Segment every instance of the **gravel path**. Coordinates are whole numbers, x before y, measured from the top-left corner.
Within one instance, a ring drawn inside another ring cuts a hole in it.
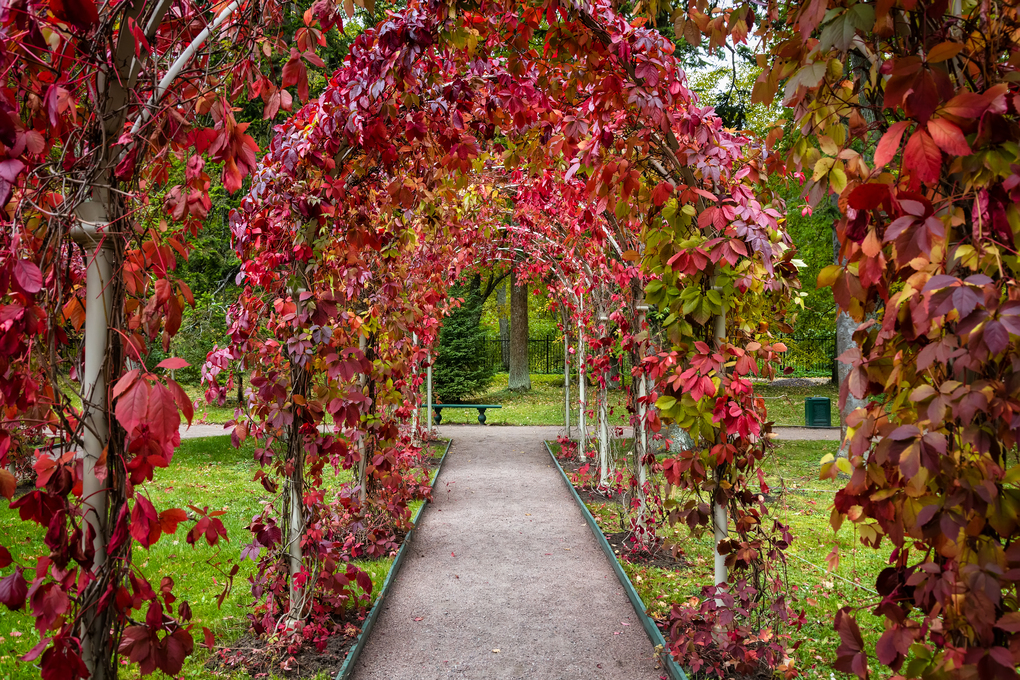
[[[615,678],[622,680],[653,680],[664,676],[653,659],[653,649],[607,561],[550,461],[542,441],[556,436],[556,427],[503,427],[457,426],[440,428],[443,435],[456,437],[434,492],[435,503],[428,508],[412,540],[411,549],[354,671],[355,680],[458,678],[499,679],[522,678],[534,679]]]

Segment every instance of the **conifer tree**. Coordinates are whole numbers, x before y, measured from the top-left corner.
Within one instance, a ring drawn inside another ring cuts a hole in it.
[[[441,329],[439,351],[433,374],[433,382],[439,403],[454,403],[483,390],[491,381],[494,369],[486,363],[483,351],[484,332],[480,325],[480,321],[484,299],[480,289],[481,277],[476,275],[465,285],[451,286],[450,297],[463,299],[463,303],[444,319]]]

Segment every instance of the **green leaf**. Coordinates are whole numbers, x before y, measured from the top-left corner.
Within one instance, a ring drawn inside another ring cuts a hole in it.
[[[677,401],[675,397],[667,395],[663,395],[658,398],[656,402],[656,407],[663,411],[667,411],[671,409],[676,405]]]
[[[854,470],[854,469],[850,462],[847,458],[840,458],[836,460],[836,465],[839,471],[845,473],[843,474],[852,475]]]

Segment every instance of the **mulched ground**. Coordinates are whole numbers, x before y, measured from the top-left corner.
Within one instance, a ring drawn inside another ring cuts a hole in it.
[[[315,677],[324,672],[332,677],[339,671],[349,651],[357,641],[357,629],[351,631],[353,635],[337,634],[330,637],[323,652],[319,652],[314,644],[305,643],[295,655],[289,655],[283,650],[267,647],[265,639],[250,635],[246,635],[230,645],[218,649],[205,664],[210,671],[246,671],[251,678],[279,677],[297,680]],[[356,619],[350,626],[360,625]]]
[[[674,556],[667,546],[659,546],[651,550],[645,549],[635,550],[635,543],[631,540],[633,532],[627,531],[607,532],[605,527],[601,527],[607,540],[620,559],[636,564],[676,571],[690,565],[680,555]],[[585,503],[611,503],[620,504],[623,500],[620,495],[608,496],[596,489],[574,485],[574,489]],[[557,458],[558,462],[571,479],[575,479],[581,469],[586,463],[581,463],[575,458]],[[590,461],[592,474],[597,474],[597,466]]]
[[[618,504],[622,502],[622,497],[618,495],[614,496],[608,496],[596,489],[580,486],[574,483],[574,487],[581,499],[587,503],[614,503]],[[557,458],[560,465],[567,474],[569,479],[577,479],[581,469],[585,465],[589,465],[589,474],[593,476],[598,474],[597,462],[591,461],[583,464],[574,458]]]
[[[634,550],[635,544],[630,540],[633,532],[627,531],[603,533],[619,559],[635,564],[660,568],[668,570],[677,571],[691,565],[679,554],[675,557],[668,547],[660,546],[651,551],[644,549]]]
[[[340,623],[345,629],[329,638],[324,649],[321,653],[313,643],[305,643],[296,654],[290,655],[284,650],[267,646],[265,639],[249,634],[229,645],[217,649],[207,662],[206,667],[213,671],[246,671],[251,678],[276,677],[301,680],[327,674],[330,678],[338,673],[352,647],[356,644],[363,620],[352,611],[348,618]],[[429,459],[426,465],[431,472],[437,469],[442,460],[442,455]],[[401,545],[407,533],[397,532],[397,543]],[[360,559],[372,560],[374,558],[364,557]]]

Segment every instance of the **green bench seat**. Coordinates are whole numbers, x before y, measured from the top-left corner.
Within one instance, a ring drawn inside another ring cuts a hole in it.
[[[470,404],[433,404],[433,409],[435,413],[433,421],[437,425],[441,424],[442,417],[441,413],[444,408],[457,409],[473,408],[478,410],[478,422],[484,425],[486,421],[485,412],[488,409],[500,409],[502,405]]]

